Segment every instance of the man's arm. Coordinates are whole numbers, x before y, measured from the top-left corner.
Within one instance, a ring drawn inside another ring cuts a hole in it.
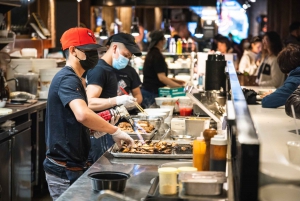
[[[143,99],[142,94],[140,88],[141,87],[136,87],[138,88],[132,89],[131,93],[132,92],[133,97],[137,99],[136,102],[139,104],[141,104]]]
[[[112,134],[113,132],[114,134],[117,130],[117,128],[106,121],[95,113],[90,109],[88,108],[84,100],[80,99],[75,99],[70,102],[69,105],[75,116],[78,122],[82,123],[85,126],[93,130],[99,131]]]
[[[165,73],[157,73],[158,78],[161,82],[170,87],[180,87],[183,85],[176,83],[178,82],[175,82],[169,78],[167,77],[166,77]]]
[[[101,86],[91,84],[87,86],[86,91],[87,96],[88,100],[88,106],[91,110],[95,111],[99,111],[103,110],[116,106],[116,98],[108,98],[110,99],[104,98],[99,98],[102,92],[102,87],[99,87]]]

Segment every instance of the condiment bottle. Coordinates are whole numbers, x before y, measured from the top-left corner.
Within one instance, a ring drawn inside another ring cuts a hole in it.
[[[217,134],[217,130],[216,130],[212,128],[208,129],[205,129],[203,133],[203,135],[205,139],[206,146],[206,150],[204,160],[203,167],[203,171],[209,171],[210,167],[210,141],[213,136]]]
[[[182,42],[180,38],[177,40],[177,51],[176,52],[177,54],[181,54],[182,52]]]
[[[159,178],[159,193],[163,195],[172,195],[177,193],[177,168],[169,167],[158,168]]]
[[[206,144],[203,137],[197,137],[197,139],[193,141],[193,166],[197,168],[198,171],[203,171],[203,166],[204,158],[206,150]]]
[[[226,171],[226,163],[227,145],[227,139],[222,135],[215,135],[212,139],[211,137],[210,152],[210,171]]]

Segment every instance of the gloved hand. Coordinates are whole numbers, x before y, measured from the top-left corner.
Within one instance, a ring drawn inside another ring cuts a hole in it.
[[[123,131],[119,130],[121,129],[119,127],[116,132],[112,134],[113,141],[114,140],[117,144],[120,149],[122,146],[121,140],[122,142],[122,140],[126,142],[128,145],[128,147],[134,146],[134,141],[128,134]]]
[[[134,106],[134,103],[136,100],[137,99],[133,97],[128,95],[123,95],[121,96],[117,96],[116,99],[116,103],[117,105],[121,105],[121,104],[125,106],[125,108],[129,108],[133,106]]]
[[[106,134],[105,132],[95,131],[91,131],[95,138],[97,138],[97,139],[101,137]],[[119,120],[120,119],[120,115],[116,115],[118,116],[112,117],[110,121],[108,121],[111,125],[115,125]]]

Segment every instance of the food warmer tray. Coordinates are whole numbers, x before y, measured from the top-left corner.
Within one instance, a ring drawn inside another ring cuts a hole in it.
[[[177,154],[175,150],[174,151],[173,149],[171,154],[142,154],[126,153],[118,152],[119,149],[117,145],[115,143],[109,150],[110,153],[116,158],[147,158],[166,159],[190,159],[194,156],[191,154]],[[189,142],[182,142],[165,140],[163,141],[170,142],[175,142],[178,144],[189,144]],[[153,140],[153,142],[157,142],[160,140]]]

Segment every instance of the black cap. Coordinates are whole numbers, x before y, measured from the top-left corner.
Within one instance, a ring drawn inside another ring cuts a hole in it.
[[[110,43],[116,42],[123,43],[128,50],[133,54],[136,56],[140,56],[142,55],[141,51],[138,46],[135,42],[135,38],[130,34],[124,33],[117,33],[119,34],[115,34],[109,37],[107,41],[106,46],[110,46],[112,44]]]
[[[164,32],[159,30],[154,30],[156,31],[151,32],[149,37],[150,39],[149,49],[150,49],[156,45],[159,41],[164,39]]]

